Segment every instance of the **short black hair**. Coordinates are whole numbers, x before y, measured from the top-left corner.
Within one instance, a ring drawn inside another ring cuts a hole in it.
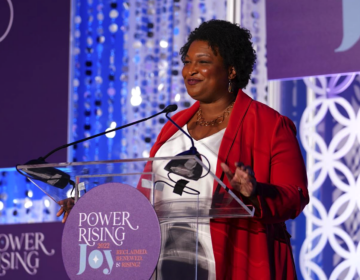
[[[230,66],[234,67],[236,71],[236,78],[233,79],[234,91],[236,95],[239,88],[244,89],[249,81],[251,73],[252,73],[256,59],[256,53],[252,45],[250,31],[237,25],[223,20],[210,20],[205,22],[204,22],[197,28],[191,32],[185,45],[180,49],[181,59],[184,62],[190,46],[194,41],[206,41],[212,49],[215,55],[219,52],[224,61],[225,66],[226,68]]]

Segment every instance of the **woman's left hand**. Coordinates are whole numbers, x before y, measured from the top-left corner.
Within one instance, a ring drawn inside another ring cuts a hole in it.
[[[247,166],[245,166],[241,163],[235,163],[236,169],[234,174],[232,173],[230,169],[225,163],[221,163],[221,166],[227,177],[231,185],[234,189],[238,191],[245,197],[250,198],[254,197],[254,196],[256,192],[256,187],[257,183],[254,174],[254,172],[251,167]]]
[[[69,214],[71,210],[74,206],[75,202],[74,198],[70,197],[72,198],[67,198],[58,202],[58,203],[61,207],[59,211],[57,212],[56,216],[59,217],[63,214],[64,214],[64,216],[62,220],[62,223],[65,223]]]

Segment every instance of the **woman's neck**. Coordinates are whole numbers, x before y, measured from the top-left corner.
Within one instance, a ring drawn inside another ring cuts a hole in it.
[[[229,95],[210,103],[205,103],[200,101],[200,108],[202,112],[202,115],[205,120],[209,120],[222,114],[225,110],[231,103],[235,101],[235,96],[231,95]]]

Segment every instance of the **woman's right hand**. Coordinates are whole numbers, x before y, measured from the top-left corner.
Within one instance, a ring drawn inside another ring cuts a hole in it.
[[[230,169],[225,163],[221,163],[221,166],[229,181],[232,187],[243,195],[244,197],[251,198],[255,197],[256,191],[257,181],[256,181],[254,172],[250,166],[244,166],[244,164],[240,163],[235,163],[235,170],[234,174]]]
[[[61,207],[59,211],[57,212],[56,216],[59,217],[63,214],[64,214],[64,216],[62,220],[62,223],[65,223],[69,214],[75,203],[74,200],[74,198],[68,198],[63,200],[62,200],[57,203],[61,206]]]

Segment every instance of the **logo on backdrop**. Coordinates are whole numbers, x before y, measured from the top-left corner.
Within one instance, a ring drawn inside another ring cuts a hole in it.
[[[65,279],[66,275],[61,256],[61,240],[63,229],[63,224],[56,222],[51,223],[40,223],[22,224],[0,225],[0,279],[27,279],[31,278],[42,279],[48,279],[48,275],[52,275],[53,270],[57,271],[56,275],[52,276],[52,280]]]
[[[319,0],[315,1],[309,0],[296,1],[279,0],[275,1],[268,1],[266,8],[266,38],[268,79],[273,80],[295,78],[342,73],[351,73],[360,71],[360,65],[357,58],[360,54],[360,0],[345,0],[337,1]]]
[[[24,269],[27,274],[32,275],[36,275],[40,266],[39,252],[43,252],[47,256],[52,256],[55,254],[55,250],[46,248],[44,243],[45,235],[41,232],[28,232],[17,235],[11,233],[5,234],[0,232],[0,276],[5,276],[8,269],[9,270],[15,270]]]
[[[9,10],[10,14],[9,22],[5,31],[2,35],[0,32],[0,42],[4,40],[7,36],[9,33],[12,26],[14,17],[14,13],[13,6],[11,0],[7,0],[9,6]]]
[[[130,186],[117,183],[109,183],[97,187],[91,190],[79,200],[73,209],[65,225],[62,241],[63,260],[68,276],[72,279],[85,279],[94,278],[99,279],[105,276],[109,279],[131,279],[149,279],[156,266],[160,251],[160,227],[155,211],[147,199],[137,190]]]
[[[342,0],[343,14],[343,37],[341,45],[334,51],[337,52],[343,52],[348,50],[352,47],[359,41],[360,37],[360,1],[356,0]]]

